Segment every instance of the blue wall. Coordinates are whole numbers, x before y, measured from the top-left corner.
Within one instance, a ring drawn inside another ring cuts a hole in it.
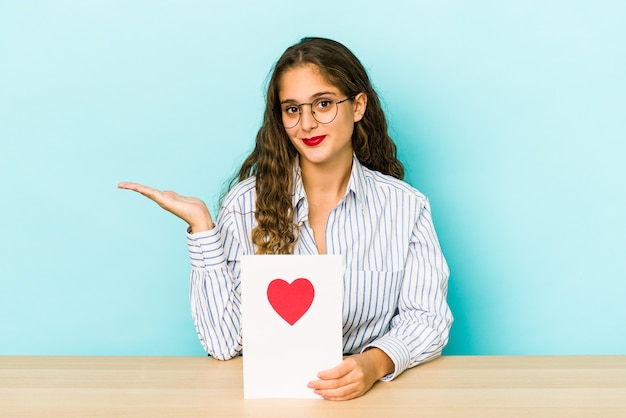
[[[523,354],[626,353],[625,251],[626,217],[626,48],[625,3],[620,1],[406,1],[374,2],[321,0],[313,3],[172,1],[0,1],[0,354],[201,355],[188,307],[188,263],[183,223],[147,200],[115,187],[120,180],[136,181],[204,198],[214,210],[222,188],[250,148],[261,118],[264,82],[273,63],[286,47],[308,34],[333,37],[349,46],[366,65],[388,111],[392,132],[408,170],[408,180],[430,197],[440,240],[452,270],[449,299],[456,317],[447,354]]]

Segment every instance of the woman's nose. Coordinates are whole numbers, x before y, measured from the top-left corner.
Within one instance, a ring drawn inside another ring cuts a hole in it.
[[[308,109],[300,108],[301,116],[300,114],[301,119],[302,129],[308,131],[312,129],[317,126],[317,122],[313,115],[313,110],[311,105],[307,105]]]

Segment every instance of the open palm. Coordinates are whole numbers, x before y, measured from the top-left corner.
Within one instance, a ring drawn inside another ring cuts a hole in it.
[[[212,229],[214,226],[210,213],[205,203],[201,200],[194,197],[182,196],[172,191],[162,191],[141,184],[129,182],[123,182],[118,185],[118,188],[134,191],[143,195],[152,200],[164,209],[172,213],[189,224],[193,233],[195,233]]]

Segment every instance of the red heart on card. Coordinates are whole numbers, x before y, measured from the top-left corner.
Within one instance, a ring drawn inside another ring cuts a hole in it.
[[[313,285],[308,279],[302,278],[298,278],[290,284],[281,279],[276,279],[270,282],[267,289],[267,298],[273,308],[285,321],[291,325],[295,324],[309,309],[313,301],[315,293]]]

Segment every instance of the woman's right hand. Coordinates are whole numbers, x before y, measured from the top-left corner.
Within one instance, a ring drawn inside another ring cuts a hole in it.
[[[204,202],[194,197],[182,196],[172,191],[161,191],[141,184],[129,182],[123,182],[118,184],[118,188],[134,191],[143,195],[152,200],[164,209],[170,212],[188,223],[191,228],[192,233],[196,233],[212,229],[214,228],[214,224],[208,209]]]

